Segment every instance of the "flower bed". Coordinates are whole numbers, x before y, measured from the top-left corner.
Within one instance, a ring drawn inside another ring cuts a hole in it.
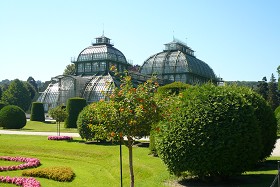
[[[40,163],[39,159],[35,158],[16,157],[2,156],[0,156],[0,160],[13,161],[20,162],[24,162],[24,163],[19,165],[13,166],[0,166],[0,172],[3,171],[21,170],[23,169],[37,167],[41,164]]]
[[[0,176],[0,182],[7,183],[16,184],[14,185],[25,187],[41,187],[40,182],[35,179],[36,178],[28,177],[14,177],[4,176]]]
[[[48,140],[73,140],[73,138],[69,136],[48,136]]]

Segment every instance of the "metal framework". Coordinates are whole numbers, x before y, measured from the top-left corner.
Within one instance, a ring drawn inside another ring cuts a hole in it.
[[[77,59],[73,58],[71,61],[76,64],[75,75],[60,75],[53,78],[45,91],[40,96],[38,101],[44,103],[45,111],[59,105],[65,105],[68,99],[72,97],[82,97],[86,99],[87,103],[98,101],[101,99],[107,100],[106,95],[110,94],[113,88],[120,85],[120,80],[118,80],[110,70],[111,65],[117,67],[118,71],[122,72],[130,66],[122,52],[115,48],[114,48],[109,39],[103,35],[103,36],[96,38],[96,42],[86,48],[79,54]],[[165,45],[165,50],[149,57],[144,63],[139,72],[129,72],[135,86],[146,81],[148,79],[153,75],[157,75],[159,84],[162,85],[175,81],[179,81],[191,84],[200,84],[209,81],[217,82],[217,79],[212,69],[204,62],[196,58],[192,49],[185,44],[175,39],[173,41]]]
[[[144,63],[140,70],[140,73],[150,75],[156,75],[160,78],[165,79],[172,81],[179,81],[184,82],[190,84],[199,84],[211,81],[217,83],[217,78],[213,71],[209,66],[209,65],[202,61],[198,59],[194,56],[194,51],[184,43],[174,39],[173,42],[165,44],[165,49],[163,52],[157,53],[149,57]]]

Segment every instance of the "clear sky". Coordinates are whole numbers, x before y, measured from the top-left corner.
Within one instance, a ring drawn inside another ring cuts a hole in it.
[[[164,49],[164,44],[172,41],[173,37],[187,43],[195,52],[196,57],[209,65],[217,75],[228,81],[259,81],[265,76],[269,79],[272,73],[277,77],[277,68],[280,64],[280,0],[274,0],[147,0],[136,1],[128,0],[23,0],[1,0],[0,5],[0,81],[6,79],[12,80],[17,78],[25,81],[30,75],[36,80],[46,81],[57,75],[61,75],[67,65],[71,63],[71,57],[77,57],[82,50],[90,45],[95,38],[102,35],[103,29],[106,36],[112,39],[116,48],[123,52],[127,59],[133,60],[134,64],[142,65],[148,57]]]

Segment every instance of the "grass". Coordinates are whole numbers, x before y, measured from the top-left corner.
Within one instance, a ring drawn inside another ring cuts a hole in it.
[[[85,144],[80,138],[76,138],[72,141],[49,141],[46,136],[7,135],[0,135],[0,156],[13,156],[34,157],[40,159],[42,164],[40,168],[59,166],[71,167],[76,175],[75,179],[71,182],[58,182],[51,180],[40,178],[36,178],[41,182],[42,186],[63,187],[85,187],[92,186],[99,187],[120,186],[119,155],[119,146],[110,143],[106,144]],[[165,166],[159,158],[150,156],[148,148],[142,147],[134,147],[133,151],[135,178],[135,186],[140,187],[161,187],[166,186],[166,181],[170,181],[167,183],[175,186],[177,179],[180,185],[190,187],[197,186],[234,187],[257,187],[270,186],[277,172],[277,161],[280,160],[280,157],[271,157],[261,164],[253,171],[247,172],[241,176],[233,178],[226,183],[213,183],[209,184],[200,182],[195,180],[179,180],[174,177],[170,176]],[[28,121],[27,124],[21,131],[56,132],[56,123],[47,123]],[[129,186],[129,181],[128,152],[127,148],[123,145],[123,180],[124,186]],[[22,171],[10,171],[8,172],[0,172],[1,176],[21,176]],[[18,162],[0,161],[0,166],[19,164]],[[61,123],[61,132],[77,132],[77,129],[65,129]],[[15,185],[0,183],[0,186],[11,187]]]
[[[56,132],[57,130],[57,124],[53,121],[40,122],[36,121],[27,121],[27,123],[24,128],[20,129],[19,130],[19,131],[36,132]],[[64,128],[64,124],[63,121],[60,125],[61,129],[60,127],[61,132],[73,133],[77,133],[77,129],[75,128]],[[0,130],[4,128],[0,127]]]

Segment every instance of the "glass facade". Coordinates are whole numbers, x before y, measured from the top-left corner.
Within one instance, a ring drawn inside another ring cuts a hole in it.
[[[208,81],[217,82],[216,76],[210,66],[204,62],[198,59],[194,55],[194,51],[184,43],[177,40],[174,41],[165,45],[165,49],[164,51],[151,56],[146,60],[140,70],[140,73],[148,75],[158,75],[156,76],[163,79],[167,79],[171,81],[179,81],[190,84],[198,84],[208,82]]]

